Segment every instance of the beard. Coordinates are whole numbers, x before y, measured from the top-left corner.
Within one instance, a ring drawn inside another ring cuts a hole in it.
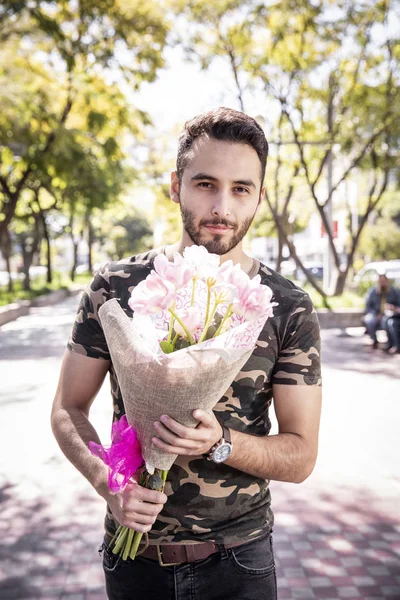
[[[237,224],[225,219],[220,218],[208,219],[202,219],[196,228],[194,214],[180,204],[180,208],[184,229],[194,244],[203,246],[211,253],[219,255],[226,254],[236,247],[242,240],[248,231],[255,215],[246,219],[239,228]],[[232,228],[233,235],[228,239],[224,239],[226,234],[222,235],[215,234],[213,239],[206,241],[202,240],[202,235],[200,229],[201,225],[221,225]]]

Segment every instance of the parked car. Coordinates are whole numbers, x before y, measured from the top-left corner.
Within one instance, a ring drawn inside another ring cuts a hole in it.
[[[392,260],[388,261],[379,261],[366,264],[355,276],[353,281],[354,287],[357,287],[361,291],[365,292],[370,287],[376,284],[380,274],[385,274],[394,286],[400,288],[400,260]]]

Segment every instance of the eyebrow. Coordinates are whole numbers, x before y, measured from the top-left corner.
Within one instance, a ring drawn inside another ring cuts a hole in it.
[[[218,178],[215,177],[208,174],[204,172],[199,172],[191,177],[191,181],[206,180],[208,180],[218,182]],[[242,180],[235,180],[231,183],[233,183],[237,185],[242,185],[255,188],[256,190],[256,186],[254,182],[250,179],[244,179]]]

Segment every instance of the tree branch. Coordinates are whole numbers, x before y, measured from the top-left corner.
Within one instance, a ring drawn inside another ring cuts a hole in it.
[[[324,303],[327,308],[330,308],[327,299],[327,295],[324,291],[318,284],[310,273],[303,264],[296,251],[295,245],[293,243],[287,235],[281,221],[281,216],[277,214],[277,213],[269,199],[268,193],[266,191],[265,197],[268,205],[273,215],[276,224],[279,231],[281,235],[288,247],[290,254],[295,262],[297,267],[303,272],[307,280],[314,289],[320,294],[323,299]]]

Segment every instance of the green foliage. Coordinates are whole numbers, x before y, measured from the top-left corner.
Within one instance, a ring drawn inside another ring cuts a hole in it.
[[[368,224],[363,231],[359,247],[359,253],[369,261],[392,260],[400,259],[400,227],[391,219],[383,217],[377,220],[376,224]]]
[[[310,2],[306,0],[278,0],[263,4],[256,1],[220,2],[194,0],[183,5],[178,1],[177,5],[191,25],[182,29],[181,42],[190,57],[198,61],[203,68],[208,68],[216,57],[223,57],[230,68],[237,92],[240,109],[245,111],[247,98],[255,91],[265,90],[265,106],[260,110],[271,145],[271,157],[274,173],[267,181],[268,198],[275,217],[285,232],[288,228],[290,211],[296,217],[298,212],[291,207],[310,199],[326,225],[335,265],[339,271],[341,261],[327,218],[330,194],[325,181],[330,154],[335,166],[331,190],[335,190],[358,170],[371,173],[374,183],[362,197],[358,208],[360,232],[349,230],[348,267],[355,257],[360,233],[368,217],[386,197],[385,192],[390,186],[389,172],[399,171],[397,148],[400,135],[400,82],[396,62],[398,55],[398,35],[391,33],[387,23],[393,18],[393,7],[390,3],[371,0],[350,2],[346,0]],[[338,281],[337,294],[345,281],[342,276]],[[295,182],[292,196],[290,182]]]
[[[365,296],[363,290],[352,291],[347,289],[341,296],[329,298],[329,305],[331,309],[354,308],[363,309],[365,305]],[[325,308],[323,300],[313,287],[307,283],[301,286],[310,296],[315,308]]]
[[[172,244],[177,241],[181,233],[182,223],[179,205],[173,203],[170,198],[169,185],[160,183],[154,186],[153,190],[155,194],[155,206],[154,210],[155,214],[155,222],[161,222],[163,227],[162,236],[163,243],[168,244]]]
[[[102,250],[110,260],[118,260],[153,248],[153,232],[147,219],[141,215],[135,206],[121,203],[110,207],[105,211],[98,212],[96,216],[93,220],[96,238],[100,243]]]
[[[43,3],[4,1],[0,9],[0,38],[2,42],[0,68],[0,101],[2,108],[0,119],[0,237],[13,218],[23,190],[45,188],[57,199],[57,209],[68,205],[72,214],[77,204],[82,203],[86,210],[101,206],[120,193],[126,181],[127,136],[140,138],[142,127],[149,123],[148,115],[130,105],[122,90],[122,80],[137,90],[143,81],[153,81],[159,68],[163,66],[162,52],[168,31],[168,25],[161,5],[151,0],[139,3],[132,0],[113,2],[109,0],[76,2],[58,0]]]
[[[6,286],[0,286],[0,306],[9,304],[23,300],[31,300],[45,294],[62,289],[69,289],[72,285],[85,287],[90,281],[93,275],[89,274],[85,274],[77,275],[73,283],[65,273],[61,273],[57,272],[55,276],[52,284],[45,283],[45,276],[39,276],[33,279],[30,290],[24,290],[23,287],[22,280],[17,280],[13,282],[14,292],[8,292]]]

